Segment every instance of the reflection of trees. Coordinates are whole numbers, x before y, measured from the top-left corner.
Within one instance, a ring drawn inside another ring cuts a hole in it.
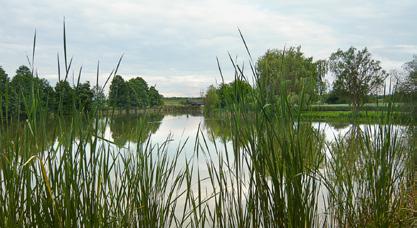
[[[327,122],[327,124],[331,127],[332,127],[337,130],[343,129],[349,127],[350,125],[350,123],[336,122]]]
[[[153,114],[129,115],[121,115],[113,117],[110,121],[110,127],[112,134],[113,139],[115,144],[120,147],[124,146],[128,141],[139,143],[143,143],[148,138],[149,134],[157,132],[163,118],[163,114],[151,113]]]
[[[218,140],[225,142],[232,142],[239,150],[251,143],[256,146],[258,155],[261,149],[266,153],[261,156],[268,156],[275,152],[275,159],[281,162],[282,149],[282,145],[279,143],[288,142],[284,133],[284,131],[288,131],[278,120],[274,121],[265,121],[264,123],[275,127],[275,134],[266,132],[262,126],[256,126],[256,120],[248,115],[241,119],[233,119],[226,115],[221,115],[217,116],[210,116],[213,118],[205,118],[205,127],[208,133],[208,137],[211,141]],[[308,150],[304,151],[304,162],[306,166],[311,166],[314,160],[312,159],[319,159],[323,154],[319,151],[323,151],[325,138],[324,132],[314,128],[310,122],[301,122],[297,131],[297,124],[292,125],[294,134],[297,134],[293,136],[297,137],[299,141],[305,143],[310,142]],[[295,142],[295,137],[291,139]]]
[[[223,116],[212,116],[212,118],[205,118],[205,128],[207,129],[208,135],[209,140],[213,142],[217,139],[223,142],[232,142],[236,150],[241,148],[248,143],[250,139],[248,135],[252,129],[249,128],[251,121],[238,121],[234,120],[227,116],[221,115]]]
[[[215,118],[205,118],[204,123],[208,133],[208,136],[211,141],[215,141],[217,138],[222,140],[223,141],[231,141],[232,135],[230,118],[223,118],[223,119],[213,117]]]
[[[22,121],[10,122],[6,125],[0,125],[0,153],[4,153],[6,154],[12,152],[17,153],[24,159],[42,152],[47,150],[55,143],[57,126],[55,119],[46,119],[44,120],[40,120],[35,123],[27,121]]]

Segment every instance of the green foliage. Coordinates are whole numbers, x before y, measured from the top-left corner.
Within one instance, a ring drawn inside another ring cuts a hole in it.
[[[399,97],[401,101],[405,102],[409,105],[409,109],[417,116],[417,55],[415,55],[413,59],[409,62],[405,63],[403,67],[404,69],[404,74],[405,74],[403,79],[399,84],[398,89],[394,92],[396,93],[396,97]]]
[[[110,86],[109,99],[109,105],[118,108],[124,108],[128,109],[133,108],[142,108],[159,106],[163,104],[162,95],[156,90],[155,86],[151,86],[148,90],[148,85],[144,79],[140,77],[133,78],[126,82],[120,75],[116,75],[113,79]]]
[[[251,94],[252,96],[253,89],[249,83],[243,80],[238,79],[228,84],[228,90],[226,94],[227,96],[223,99],[227,100],[223,102],[226,104],[230,104],[235,103],[235,104],[248,103],[250,102]]]
[[[357,111],[364,102],[367,95],[371,93],[377,93],[382,86],[387,75],[380,65],[379,61],[372,59],[371,55],[366,48],[359,50],[353,47],[352,47],[345,51],[339,50],[331,55],[329,59],[330,69],[335,75],[336,79],[333,85],[333,89],[338,94],[347,97],[352,104],[353,110]]]
[[[269,50],[258,60],[256,64],[259,76],[258,85],[257,84],[258,90],[263,92],[262,97],[268,103],[272,103],[276,101],[280,95],[284,94],[288,95],[290,101],[298,102],[299,98],[298,96],[303,90],[307,101],[315,99],[318,93],[318,90],[321,90],[323,73],[325,69],[323,62],[315,63],[312,57],[307,58],[301,51],[301,47],[292,47],[286,50]],[[281,90],[285,88],[285,92]],[[319,84],[321,86],[317,88]]]
[[[316,85],[317,91],[319,98],[323,98],[323,96],[326,92],[327,90],[327,86],[326,82],[325,77],[328,71],[328,62],[325,60],[318,60],[317,62],[316,60],[317,74]]]
[[[219,107],[222,108],[226,108],[227,106],[230,102],[232,95],[232,89],[230,85],[230,84],[221,83],[217,91],[219,102]],[[215,89],[216,89],[214,86],[213,88],[209,88],[209,90],[214,88]]]
[[[35,100],[34,93],[34,78],[29,68],[25,66],[20,66],[17,70],[15,75],[12,79],[10,84],[11,86],[11,109],[12,113],[16,114],[22,114],[25,109],[25,104],[24,100]]]
[[[219,108],[225,109],[230,108],[231,105],[236,104],[240,104],[240,105],[244,104],[248,105],[253,102],[251,95],[254,91],[250,84],[246,81],[237,79],[230,83],[224,83],[220,84],[218,88],[217,88],[212,85],[207,90],[205,98],[205,111],[208,112],[213,109],[213,110]]]
[[[81,111],[88,112],[92,110],[93,100],[94,94],[92,90],[90,88],[90,84],[88,80],[87,82],[78,84],[75,88],[74,90],[76,99],[76,108]]]
[[[119,75],[116,75],[113,79],[110,86],[109,99],[109,104],[114,107],[119,108],[127,108],[129,104],[128,102],[129,100],[129,96],[128,91],[129,93],[128,87],[126,83],[123,78]]]
[[[6,115],[8,111],[9,97],[8,98],[9,92],[9,78],[8,76],[1,66],[0,67],[0,114],[1,120]]]
[[[344,94],[340,94],[342,93],[338,90],[337,90],[334,89],[327,94],[326,93],[326,98],[325,102],[329,104],[344,104],[349,102]]]
[[[97,86],[94,86],[92,90],[93,94],[93,104],[94,108],[99,109],[104,107],[106,103],[106,97],[104,93],[102,88],[101,87],[96,85]]]
[[[145,108],[148,106],[149,100],[148,89],[149,91],[148,86],[146,82],[143,78],[139,77],[135,77],[137,78],[130,79],[127,83],[129,88],[130,106],[131,107]]]
[[[56,106],[58,112],[62,114],[69,114],[73,112],[75,107],[75,103],[76,99],[74,90],[67,81],[61,81],[56,84],[55,89],[55,98],[58,104],[57,108]]]
[[[148,93],[149,99],[149,106],[152,107],[161,106],[163,104],[162,101],[162,94],[161,96],[157,90],[156,90],[155,86],[151,86],[149,89],[149,95]]]
[[[221,103],[220,104],[219,94],[216,88],[212,85],[207,89],[207,91],[204,100],[204,105],[205,103],[204,110],[207,114],[208,113],[220,107]]]

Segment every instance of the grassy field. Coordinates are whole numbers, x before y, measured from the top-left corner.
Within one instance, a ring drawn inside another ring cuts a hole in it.
[[[188,106],[187,101],[196,102],[202,102],[203,100],[202,98],[190,97],[164,97],[163,100],[164,106]]]
[[[305,120],[318,121],[346,122],[356,121],[358,123],[379,123],[384,120],[387,116],[387,112],[379,111],[363,111],[356,114],[351,111],[305,111],[301,113],[301,117]],[[405,112],[391,112],[390,115],[391,121],[394,123],[399,123],[399,124],[403,123],[407,124],[415,122],[415,119],[411,117],[409,113]]]
[[[308,107],[308,111],[351,111],[352,107],[348,104],[313,104],[315,105],[311,105]],[[362,111],[386,111],[388,108],[389,104],[387,103],[366,103],[368,104],[364,104],[361,108]],[[404,104],[400,103],[396,103],[391,105],[394,107],[392,108],[400,110],[402,108],[404,108]]]

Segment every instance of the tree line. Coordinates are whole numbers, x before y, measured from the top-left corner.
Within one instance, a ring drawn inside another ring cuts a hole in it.
[[[116,75],[111,82],[109,96],[108,101],[110,106],[122,109],[130,110],[131,109],[139,109],[143,108],[161,106],[163,103],[162,99],[163,97],[154,86],[148,87],[147,83],[143,78],[139,77],[133,78],[127,81],[124,80],[122,76]]]
[[[10,79],[8,75],[0,65],[0,119],[25,116],[40,111],[64,114],[71,114],[73,111],[90,112],[94,109],[107,107],[122,108],[142,108],[158,106],[162,104],[162,97],[154,86],[148,87],[146,81],[139,77],[129,80],[126,83],[120,75],[116,75],[111,82],[109,97],[107,99],[102,88],[96,85],[91,87],[89,80],[82,83],[78,81],[77,83],[72,85],[66,80],[59,80],[53,88],[46,79],[41,78],[33,73],[27,66],[21,66],[16,70],[16,74]]]
[[[269,50],[257,60],[254,70],[255,82],[252,88],[240,71],[236,72],[241,77],[228,84],[222,83],[217,86],[211,85],[207,90],[205,97],[206,109],[225,108],[230,101],[237,101],[233,96],[248,97],[244,94],[252,92],[258,92],[263,103],[275,103],[281,95],[285,95],[290,103],[300,104],[301,100],[305,103],[350,103],[353,111],[358,111],[371,95],[375,96],[382,93],[387,78],[395,76],[392,82],[395,86],[391,94],[395,96],[397,101],[402,101],[406,100],[410,102],[416,99],[417,93],[417,55],[412,61],[405,63],[402,72],[389,73],[382,69],[380,61],[374,59],[367,48],[360,50],[352,47],[344,51],[340,49],[331,54],[329,58],[315,61],[312,57],[306,57],[299,46],[281,50],[275,49]],[[335,79],[331,86],[324,78],[330,73]],[[234,93],[231,88],[238,88]]]

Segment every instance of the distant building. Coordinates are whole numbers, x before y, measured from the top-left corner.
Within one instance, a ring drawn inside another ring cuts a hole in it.
[[[202,101],[193,101],[189,99],[187,99],[186,102],[187,105],[194,106],[204,106],[204,102]]]

